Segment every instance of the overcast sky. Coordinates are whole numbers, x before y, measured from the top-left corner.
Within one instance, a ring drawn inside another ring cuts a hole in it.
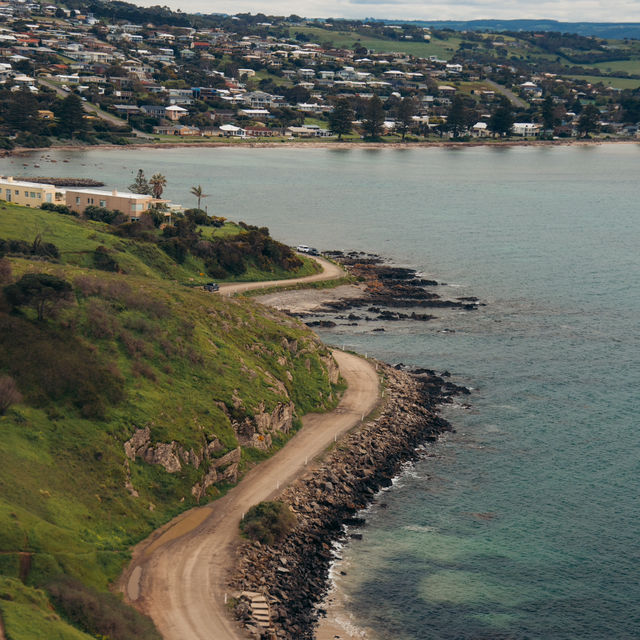
[[[564,21],[596,21],[609,22],[640,21],[640,0],[506,0],[451,0],[447,2],[440,0],[234,0],[131,0],[137,4],[147,6],[159,4],[189,12],[258,13],[277,15],[289,15],[294,13],[308,18],[329,17],[362,18],[367,17],[436,20],[455,19],[499,18],[503,19],[546,18]]]

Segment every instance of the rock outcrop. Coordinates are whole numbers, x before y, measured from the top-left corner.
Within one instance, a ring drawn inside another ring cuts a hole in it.
[[[281,433],[288,434],[292,429],[295,410],[293,403],[278,403],[272,411],[267,411],[262,401],[254,410],[252,415],[247,415],[241,419],[232,419],[223,404],[218,405],[227,413],[237,439],[238,446],[224,454],[225,448],[216,437],[202,447],[187,449],[176,441],[152,443],[150,427],[138,428],[129,440],[124,443],[124,449],[127,460],[125,487],[133,497],[137,497],[137,492],[132,484],[129,464],[139,458],[150,464],[160,465],[169,473],[179,473],[186,464],[202,470],[202,477],[191,489],[192,495],[198,500],[202,498],[207,489],[217,482],[226,481],[232,483],[237,482],[241,455],[241,447],[252,447],[268,451],[272,444],[272,434]]]

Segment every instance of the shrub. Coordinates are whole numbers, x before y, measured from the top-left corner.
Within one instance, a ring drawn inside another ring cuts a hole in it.
[[[178,236],[160,241],[159,246],[168,255],[179,264],[183,264],[188,254],[188,246]]]
[[[111,224],[120,220],[124,222],[126,219],[120,210],[111,210],[103,207],[89,206],[84,209],[84,217],[90,220]]]
[[[93,636],[108,638],[112,640],[161,640],[161,636],[155,628],[152,621],[121,601],[113,594],[99,592],[68,576],[61,576],[48,584],[46,588],[54,605],[60,613],[73,624]]]
[[[4,288],[5,296],[8,302],[15,308],[22,306],[32,306],[36,309],[38,321],[44,320],[45,315],[49,313],[59,304],[70,301],[72,296],[72,288],[70,283],[63,279],[53,275],[44,273],[30,273],[22,276],[19,281]]]
[[[100,244],[94,251],[93,260],[95,268],[106,271],[116,272],[119,271],[119,264],[110,254],[108,248]]]
[[[0,415],[2,415],[8,410],[11,405],[21,401],[22,397],[13,378],[6,376],[0,376]]]
[[[240,524],[243,535],[255,541],[270,545],[281,540],[296,526],[296,516],[287,505],[279,501],[272,502],[262,502],[251,507]]]
[[[61,214],[66,215],[78,216],[77,212],[71,210],[68,206],[64,205],[58,205],[51,203],[44,202],[40,207],[43,210],[53,211]]]

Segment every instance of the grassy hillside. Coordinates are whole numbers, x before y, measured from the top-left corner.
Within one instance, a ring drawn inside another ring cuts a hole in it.
[[[0,291],[30,273],[50,274],[70,283],[72,291],[66,300],[46,307],[42,322],[28,301],[17,306],[8,293],[0,297],[0,408],[8,376],[21,394],[0,417],[0,610],[8,639],[46,638],[75,639],[106,636],[113,640],[157,638],[155,630],[118,603],[109,600],[108,588],[129,558],[129,547],[184,509],[223,494],[248,467],[282,445],[292,435],[304,413],[334,406],[341,388],[328,350],[301,323],[244,299],[228,298],[183,285],[198,280],[197,265],[177,265],[154,244],[145,245],[115,236],[103,225],[49,212],[11,207],[0,209],[0,238],[31,242],[37,233],[60,248],[59,259],[11,255],[0,262]],[[93,269],[92,252],[99,244],[113,250],[126,274]]]
[[[457,35],[445,40],[434,37],[431,41],[400,41],[374,36],[367,36],[355,31],[331,29],[324,29],[320,27],[297,26],[290,29],[290,36],[294,38],[296,33],[303,33],[314,42],[321,43],[330,42],[336,47],[352,48],[361,46],[378,53],[394,52],[405,53],[418,57],[436,56],[442,59],[449,60],[457,50],[462,39]]]
[[[200,284],[210,281],[212,277],[207,275],[204,260],[189,254],[183,264],[178,264],[153,242],[145,242],[116,235],[113,227],[107,224],[0,202],[0,239],[19,239],[31,243],[40,234],[45,241],[55,244],[60,252],[59,260],[66,265],[87,268],[94,267],[94,251],[100,246],[106,247],[124,273],[131,275],[169,279],[183,283]],[[304,265],[293,271],[287,271],[274,267],[268,269],[260,268],[254,263],[250,263],[245,274],[220,278],[219,282],[234,281],[247,281],[292,278],[311,274],[317,271],[317,262],[301,257]],[[236,223],[228,222],[222,227],[197,227],[205,239],[224,239],[248,233]],[[160,231],[154,230],[152,234],[160,238]]]

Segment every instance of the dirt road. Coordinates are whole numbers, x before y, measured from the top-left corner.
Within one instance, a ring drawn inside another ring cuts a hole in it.
[[[317,257],[313,257],[321,266],[323,270],[313,275],[299,278],[266,281],[259,283],[253,282],[225,284],[220,284],[220,292],[225,295],[229,295],[255,289],[292,285],[300,283],[308,283],[341,278],[345,276],[346,272],[339,266],[323,258]]]
[[[132,561],[122,580],[122,587],[128,600],[152,617],[165,640],[240,640],[246,636],[231,618],[226,606],[225,579],[233,565],[234,551],[239,541],[238,526],[243,515],[253,504],[272,498],[287,484],[304,472],[308,461],[324,451],[332,442],[354,426],[377,405],[380,395],[378,377],[374,367],[364,359],[341,351],[333,351],[334,356],[348,387],[338,407],[333,412],[303,416],[303,427],[281,451],[249,472],[241,482],[224,497],[203,507],[190,510],[169,523],[135,548]]]

